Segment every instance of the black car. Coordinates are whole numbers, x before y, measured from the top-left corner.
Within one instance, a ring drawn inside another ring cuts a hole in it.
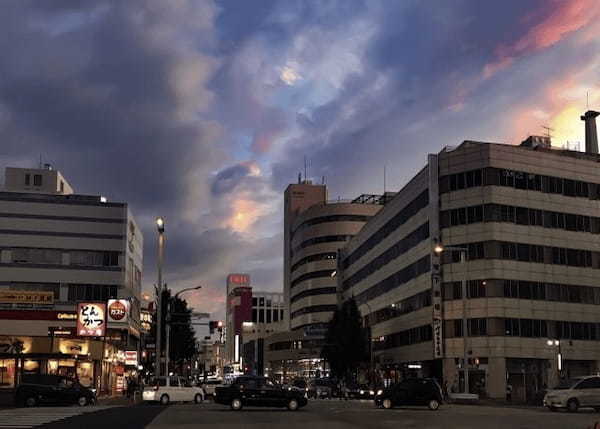
[[[287,407],[290,410],[294,411],[301,407],[305,406],[308,402],[305,395],[305,391],[294,387],[284,387],[265,377],[243,376],[238,378],[230,385],[216,387],[214,401],[219,404],[228,405],[234,410],[240,410],[245,406]]]
[[[415,378],[406,380],[398,384],[393,385],[385,389],[377,391],[375,399],[375,405],[384,408],[389,409],[395,406],[404,405],[427,405],[430,410],[438,410],[443,400],[442,392],[440,386],[434,379],[426,378]]]
[[[83,386],[77,381],[64,376],[40,374],[33,375],[23,375],[22,380],[15,392],[15,402],[17,406],[24,406],[31,407],[43,404],[76,404],[82,406],[93,404],[96,402],[96,396],[94,391]]]

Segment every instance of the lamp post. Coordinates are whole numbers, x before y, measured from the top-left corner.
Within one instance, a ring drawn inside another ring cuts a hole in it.
[[[167,305],[166,326],[166,364],[165,369],[167,377],[169,375],[170,345],[170,334],[171,312],[171,302],[179,297],[182,293],[193,290],[197,290],[203,287],[201,286],[195,286],[197,287],[192,287],[184,289],[175,294],[173,298],[169,298]]]
[[[548,339],[546,344],[550,347],[557,347],[557,369],[559,380],[561,377],[561,375],[563,367],[563,356],[561,350],[561,344],[560,340],[556,339]]]
[[[445,251],[456,251],[460,252],[460,263],[463,270],[463,276],[461,282],[462,308],[463,359],[464,383],[464,393],[469,393],[469,374],[468,351],[467,340],[468,342],[467,309],[467,283],[466,278],[467,274],[466,269],[466,262],[468,251],[468,247],[447,246],[443,246],[439,243],[437,243],[434,248],[435,253],[440,254]]]
[[[157,296],[157,306],[156,313],[157,311],[156,332],[156,346],[155,373],[156,377],[160,377],[161,373],[161,354],[162,348],[161,335],[162,331],[161,327],[162,319],[162,296],[163,290],[162,275],[162,271],[164,252],[164,239],[165,223],[163,217],[158,217],[156,220],[158,235],[158,250],[157,269],[158,273]]]

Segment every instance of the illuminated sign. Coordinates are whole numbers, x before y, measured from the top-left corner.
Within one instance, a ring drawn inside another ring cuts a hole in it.
[[[106,305],[102,303],[78,303],[77,320],[77,336],[104,336],[105,334],[106,322],[105,324],[106,316]]]
[[[77,318],[77,314],[75,313],[66,313],[62,312],[57,314],[57,319],[60,320],[76,320]]]
[[[227,285],[245,286],[249,286],[250,284],[250,276],[247,274],[230,274],[227,278]]]
[[[0,293],[0,303],[18,303],[41,304],[54,304],[54,292],[36,292],[30,291],[8,290],[2,290]]]
[[[138,362],[138,358],[137,351],[125,351],[125,365],[136,366],[137,366]]]
[[[108,299],[108,322],[126,322],[129,312],[129,308],[130,304],[128,300],[122,299]]]

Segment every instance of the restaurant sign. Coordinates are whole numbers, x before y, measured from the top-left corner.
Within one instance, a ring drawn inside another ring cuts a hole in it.
[[[104,336],[105,334],[106,322],[105,324],[106,316],[106,304],[102,303],[78,303],[77,320],[77,336]]]

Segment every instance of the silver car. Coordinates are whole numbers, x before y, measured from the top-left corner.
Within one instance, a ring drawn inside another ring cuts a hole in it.
[[[597,411],[600,411],[600,376],[584,376],[562,380],[557,387],[547,392],[544,398],[544,405],[552,411],[556,411],[559,409],[565,409],[570,412],[575,412],[580,408],[592,408]]]

